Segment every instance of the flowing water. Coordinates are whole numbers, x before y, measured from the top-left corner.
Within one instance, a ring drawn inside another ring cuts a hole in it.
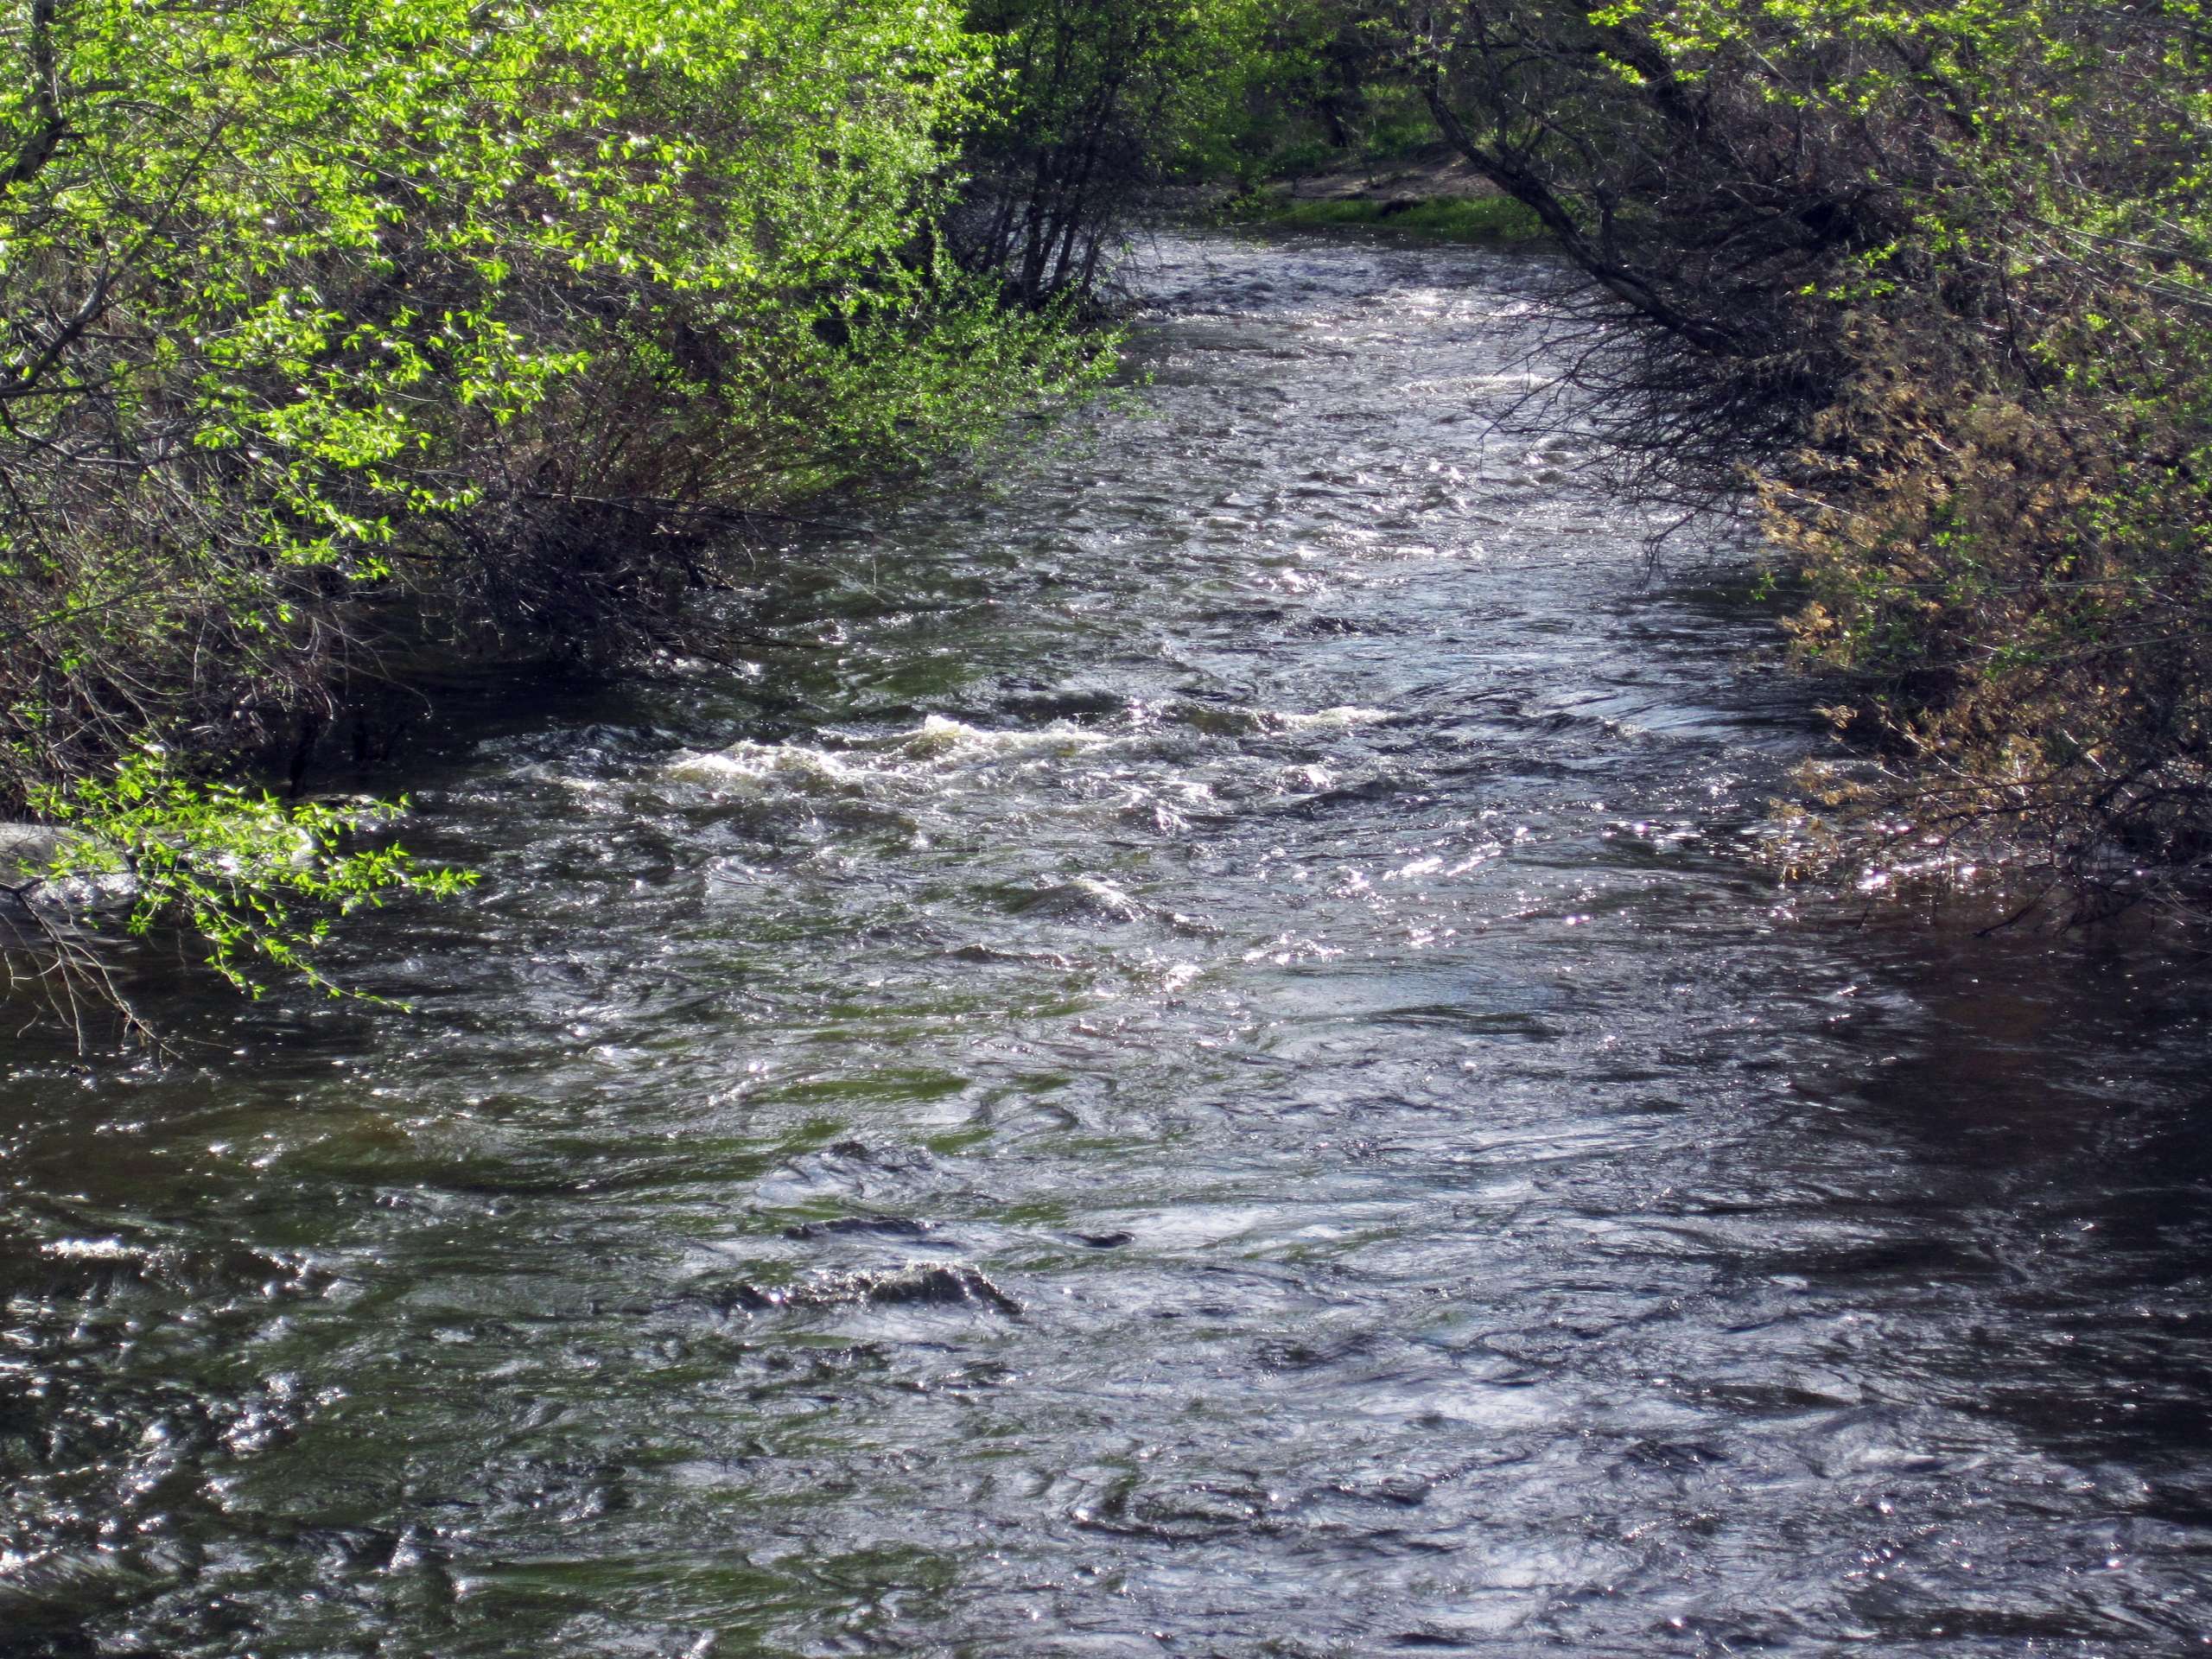
[[[587,694],[524,684],[468,714],[416,772],[419,843],[487,872],[474,899],[373,918],[342,965],[414,1015],[285,996],[183,1011],[219,1044],[168,1069],[77,1066],[41,1037],[16,1038],[0,1128],[0,1652],[51,1656],[1198,1655],[2178,1654],[2212,1638],[2212,1134],[2203,982],[2143,950],[1967,937],[1794,904],[1748,855],[1778,772],[1820,740],[1806,689],[1758,663],[1771,631],[1718,555],[1643,578],[1637,518],[1578,469],[1574,438],[1502,435],[1484,417],[1526,391],[1527,261],[1472,251],[1192,238],[1152,250],[1132,399],[881,513],[875,534],[763,560],[747,660]]]

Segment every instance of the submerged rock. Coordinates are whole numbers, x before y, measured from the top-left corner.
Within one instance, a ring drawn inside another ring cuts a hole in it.
[[[935,1230],[929,1222],[891,1215],[863,1215],[798,1224],[785,1229],[785,1237],[798,1240],[809,1240],[858,1234],[887,1237],[921,1238]]]
[[[768,1312],[781,1309],[854,1306],[969,1307],[1018,1318],[1021,1306],[976,1268],[962,1264],[912,1264],[896,1270],[841,1273],[790,1286],[760,1286],[746,1281],[725,1282],[705,1287],[693,1294],[722,1313]]]
[[[1149,919],[1155,914],[1154,910],[1110,883],[1091,877],[1079,877],[1020,896],[1014,907],[1018,914],[1054,920],[1127,924]]]
[[[1027,918],[1090,925],[1123,925],[1149,921],[1187,936],[1215,937],[1220,927],[1207,918],[1167,910],[1140,899],[1111,883],[1090,876],[1079,876],[1044,887],[1013,889],[1008,906],[1014,913]]]
[[[36,878],[60,852],[62,833],[53,826],[22,822],[0,822],[0,880],[12,887]]]
[[[84,916],[126,911],[138,900],[137,881],[128,872],[84,873],[59,877],[50,874],[50,868],[69,843],[70,833],[58,826],[25,822],[0,822],[0,889],[22,905],[57,916]]]
[[[868,1281],[862,1294],[866,1300],[874,1305],[976,1306],[1013,1316],[1021,1312],[1019,1305],[976,1269],[959,1265],[913,1266],[888,1275],[855,1274],[853,1279]]]

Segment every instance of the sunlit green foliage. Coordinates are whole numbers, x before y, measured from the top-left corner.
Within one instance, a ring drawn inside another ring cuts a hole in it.
[[[401,892],[449,896],[474,882],[467,873],[419,868],[397,842],[362,847],[360,832],[384,829],[404,812],[405,803],[285,804],[264,791],[180,778],[168,754],[150,743],[120,759],[111,775],[39,789],[35,804],[73,829],[46,874],[58,881],[116,877],[126,882],[130,931],[143,934],[159,925],[184,925],[202,942],[208,963],[239,988],[258,995],[264,987],[251,976],[257,968],[291,972],[325,991],[336,988],[316,966],[313,948],[328,938],[333,919]]]

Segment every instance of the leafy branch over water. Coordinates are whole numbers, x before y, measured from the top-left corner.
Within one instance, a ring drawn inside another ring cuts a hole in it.
[[[62,884],[121,878],[130,898],[130,930],[142,935],[163,920],[182,922],[205,944],[207,963],[238,988],[257,996],[266,988],[252,975],[274,969],[334,994],[340,989],[317,966],[312,949],[329,937],[333,919],[404,892],[448,897],[474,884],[471,873],[421,868],[397,842],[362,847],[359,836],[387,829],[404,815],[407,803],[285,804],[264,791],[180,778],[162,751],[149,745],[122,759],[111,779],[82,779],[41,791],[35,804],[74,829],[42,874]]]

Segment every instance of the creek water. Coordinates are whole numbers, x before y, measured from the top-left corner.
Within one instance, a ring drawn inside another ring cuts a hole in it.
[[[743,664],[667,670],[592,693],[522,684],[481,700],[414,770],[417,844],[486,873],[471,900],[370,918],[339,967],[412,1014],[298,997],[162,1005],[207,1047],[170,1066],[82,1066],[37,1033],[11,1039],[0,1122],[0,1652],[56,1656],[1808,1654],[2177,1654],[2212,1639],[2212,1137],[2204,983],[2151,950],[1932,929],[1893,911],[1799,903],[1749,856],[1780,772],[1822,740],[1806,688],[1760,663],[1773,632],[1728,561],[1679,550],[1647,581],[1637,516],[1582,471],[1573,432],[1516,437],[1487,417],[1528,390],[1530,261],[1483,251],[1194,237],[1147,250],[1129,397],[878,513],[871,535],[764,556]]]

